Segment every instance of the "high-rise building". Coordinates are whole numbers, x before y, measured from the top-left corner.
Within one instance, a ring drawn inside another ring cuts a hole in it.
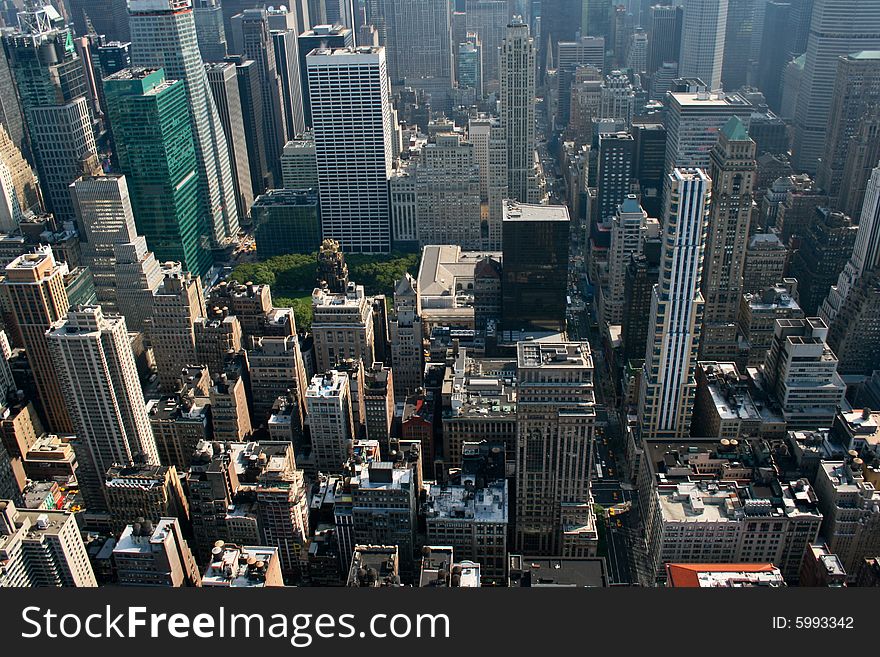
[[[114,546],[112,553],[119,585],[126,586],[195,587],[201,586],[201,576],[195,559],[185,539],[178,518],[160,518],[155,526],[149,521],[127,525]]]
[[[286,132],[287,114],[282,103],[282,86],[276,63],[275,50],[269,30],[266,9],[248,9],[233,18],[232,22],[238,54],[255,63],[259,74],[263,116],[262,122],[268,167],[272,176],[270,186],[275,187],[281,184],[280,163],[281,153],[286,140]]]
[[[593,383],[593,361],[588,343],[554,342],[519,342],[517,346],[516,533],[516,548],[529,555],[596,556],[597,537],[590,484],[596,416]]]
[[[608,260],[609,276],[608,293],[602,295],[602,317],[607,325],[620,325],[625,311],[624,302],[627,265],[632,257],[640,254],[647,230],[647,214],[642,208],[636,195],[629,194],[621,203],[612,222],[611,243]]]
[[[251,339],[248,352],[248,359],[253,411],[252,421],[255,428],[267,423],[272,412],[274,404],[279,397],[288,398],[294,410],[291,419],[291,432],[298,436],[302,435],[305,425],[305,390],[307,386],[307,379],[303,360],[295,330],[292,335],[280,336],[266,336]]]
[[[463,249],[478,249],[482,246],[479,166],[476,162],[474,146],[455,133],[441,133],[436,135],[433,142],[425,145],[421,153],[421,164],[415,169],[416,185],[416,220],[419,243],[425,245],[449,243],[461,245]]]
[[[318,191],[318,177],[316,160],[315,145],[313,134],[309,131],[304,133],[296,139],[287,142],[283,150],[281,160],[282,180],[284,189],[305,190],[311,189]]]
[[[204,62],[222,62],[228,53],[228,46],[223,17],[223,10],[219,0],[193,0],[193,16],[199,51]]]
[[[849,146],[838,198],[838,205],[842,211],[851,216],[857,215],[861,210],[871,172],[880,159],[880,114],[872,113],[862,118],[857,132]]]
[[[346,291],[340,294],[330,293],[325,289],[316,289],[312,295],[313,313],[312,328],[316,369],[318,373],[328,371],[347,358],[358,358],[365,364],[375,362],[373,311],[370,299],[364,295],[364,287],[349,281]]]
[[[741,120],[734,115],[719,134],[719,140],[710,154],[711,163],[709,174],[712,184],[712,193],[702,286],[704,302],[703,325],[700,349],[701,357],[706,360],[730,361],[736,356],[736,321],[743,289],[743,274],[751,216],[754,204],[752,192],[756,173],[755,144],[750,138]]]
[[[158,455],[124,318],[104,316],[99,306],[83,306],[70,311],[65,319],[55,322],[47,334],[50,352],[59,377],[59,382],[67,392],[65,400],[75,433],[84,444],[88,455],[88,460],[78,457],[80,471],[88,473],[88,479],[100,481],[114,464],[130,465],[136,462],[158,464]],[[88,506],[100,508],[103,489],[94,491],[87,483],[84,490]]]
[[[795,319],[802,319],[805,315],[796,301],[797,289],[797,280],[792,278],[786,278],[756,293],[746,292],[742,297],[738,322],[740,355],[737,360],[744,365],[739,369],[744,372],[747,367],[757,367],[763,363],[773,340],[776,320]]]
[[[418,280],[406,272],[402,278],[395,282],[394,295],[394,313],[389,323],[389,329],[392,359],[394,370],[394,394],[402,400],[422,387],[424,368],[423,326],[421,315],[421,303]]]
[[[662,194],[665,177],[665,160],[667,133],[665,126],[661,123],[651,122],[634,124],[630,131],[633,137],[635,150],[634,177],[638,182],[641,199],[641,204],[650,217],[662,217]]]
[[[285,119],[285,142],[296,138],[305,131],[306,127],[303,111],[302,96],[302,83],[300,76],[298,49],[298,32],[293,29],[272,29],[273,12],[269,13],[270,34],[274,48],[276,67],[281,83],[281,96]]]
[[[68,187],[71,182],[84,173],[91,173],[97,165],[95,142],[84,67],[74,48],[68,45],[73,33],[52,5],[20,12],[19,17],[19,30],[4,37],[4,45],[23,111],[29,135],[29,143],[36,163],[47,208],[59,221],[74,220],[75,214]]]
[[[142,67],[163,68],[167,79],[184,82],[189,112],[192,122],[203,220],[202,233],[212,246],[225,245],[238,233],[239,223],[231,166],[226,140],[208,83],[202,59],[198,47],[191,0],[132,0],[129,4],[132,51],[132,65]]]
[[[851,218],[839,212],[833,212],[825,208],[819,208],[814,215],[814,222],[802,240],[800,247],[795,253],[791,263],[789,274],[799,282],[799,303],[808,317],[816,316],[830,288],[838,282],[839,275],[852,255],[859,227],[853,225]]]
[[[833,98],[832,90],[839,57],[862,51],[880,50],[880,5],[859,0],[814,0],[802,80],[798,92],[794,116],[793,163],[795,169],[812,173],[816,172],[825,141]]]
[[[722,87],[729,90],[736,90],[746,85],[749,78],[750,66],[752,58],[752,47],[758,16],[758,5],[766,2],[766,0],[728,0],[721,78]]]
[[[320,223],[317,194],[312,190],[275,189],[258,196],[251,209],[258,255],[263,258],[294,253],[312,253],[321,240]]]
[[[395,129],[385,59],[385,49],[380,47],[352,49],[317,50],[306,56],[307,61],[319,183],[322,230],[323,237],[338,240],[347,251],[371,253],[389,252],[391,245],[388,181],[392,167],[392,142]]]
[[[236,64],[221,60],[215,63],[206,64],[206,74],[226,138],[230,162],[233,170],[233,182],[236,193],[238,217],[246,217],[254,198],[250,174],[250,167],[245,130],[245,125]]]
[[[633,136],[626,132],[599,134],[598,170],[596,180],[598,191],[597,204],[598,208],[596,218],[599,223],[608,223],[616,214],[619,206],[629,194],[632,179],[634,174],[635,144]]]
[[[59,381],[57,365],[50,354],[46,333],[53,323],[65,317],[69,308],[69,302],[65,287],[64,278],[68,271],[66,264],[56,263],[51,247],[40,247],[33,253],[20,256],[6,267],[3,288],[15,320],[15,325],[24,345],[35,381],[39,399],[49,430],[58,434],[73,433],[73,428]]]
[[[66,511],[39,509],[18,509],[11,500],[0,500],[0,551],[4,556],[4,566],[0,574],[0,587],[98,587],[75,515]]]
[[[563,331],[566,323],[569,238],[570,222],[567,206],[528,205],[507,201],[504,207],[503,231],[502,304],[502,327],[507,330]]]
[[[683,11],[681,6],[663,5],[651,6],[648,25],[650,34],[649,39],[649,51],[647,73],[653,75],[667,63],[678,63],[682,37]]]
[[[572,85],[575,79],[576,70],[580,66],[592,66],[600,72],[604,70],[605,47],[605,39],[601,37],[582,36],[578,41],[559,41],[557,45],[558,52],[556,61],[557,79],[557,98],[559,126],[567,126],[570,118]]]
[[[250,169],[251,187],[253,194],[258,195],[271,187],[271,177],[265,143],[265,132],[263,126],[263,99],[259,69],[256,63],[241,56],[229,56],[227,62],[234,63],[239,87],[239,99],[241,104],[243,120],[243,140],[246,147],[248,164]]]
[[[429,81],[432,89],[438,90],[436,94],[432,93],[432,106],[442,110],[451,107],[451,94],[453,75],[453,62],[451,26],[452,2],[429,0],[380,0],[375,4],[379,10],[377,16],[385,27],[385,37],[383,43],[387,50],[389,79],[393,85],[420,87]]]
[[[665,120],[667,131],[667,145],[665,169],[667,173],[678,167],[695,167],[708,170],[710,163],[710,152],[718,138],[718,133],[732,116],[738,116],[747,127],[754,107],[744,98],[737,94],[713,94],[703,91],[691,92],[673,92],[668,97],[668,112]]]
[[[682,4],[683,10],[679,70],[680,77],[697,78],[703,81],[711,91],[721,89],[722,79],[722,68],[728,17],[728,0],[684,0]]]
[[[159,260],[181,262],[185,269],[197,275],[206,274],[211,265],[211,257],[204,239],[204,213],[200,202],[198,176],[198,155],[193,138],[193,125],[187,118],[186,86],[183,81],[167,79],[164,70],[133,68],[114,73],[104,81],[105,96],[117,151],[119,166],[130,184],[131,199],[137,228],[149,241]]]
[[[878,509],[880,494],[873,483],[862,459],[850,458],[845,461],[823,461],[818,469],[815,486],[819,507],[823,514],[822,534],[828,539],[828,548],[839,557],[848,574],[848,581],[853,582],[861,564],[866,559],[880,552],[880,513]]]
[[[312,118],[308,68],[306,58],[314,49],[331,49],[353,47],[355,43],[353,31],[341,25],[327,25],[323,22],[314,24],[314,27],[301,33],[298,38],[298,51],[304,121],[307,128],[312,126]]]
[[[459,43],[457,47],[456,61],[457,75],[456,80],[460,89],[472,89],[477,98],[481,98],[483,94],[483,48],[476,33],[470,33],[467,41]]]
[[[508,25],[505,37],[501,45],[499,74],[500,84],[500,115],[501,125],[507,144],[507,186],[508,198],[522,203],[537,202],[534,193],[536,186],[535,176],[536,118],[535,112],[536,76],[535,44],[528,27],[521,19],[514,18]]]
[[[659,279],[659,269],[661,254],[661,243],[659,237],[659,222],[652,222],[651,229],[655,234],[643,242],[641,254],[632,256],[626,267],[624,285],[624,310],[621,326],[622,354],[624,362],[644,360],[648,336],[653,288]]]
[[[839,207],[837,200],[844,191],[841,187],[849,149],[854,145],[853,139],[857,137],[862,120],[869,114],[877,115],[877,107],[880,102],[880,50],[848,54],[839,58],[832,93],[833,100],[829,112],[829,122],[825,136],[824,147],[816,178],[818,184],[829,195],[833,207]]]
[[[315,375],[305,393],[305,400],[310,420],[311,442],[316,465],[319,471],[327,473],[337,473],[341,472],[351,452],[352,442],[355,436],[354,431],[351,396],[349,378],[346,373],[335,370],[331,370],[324,374]]]
[[[467,0],[465,6],[465,26],[467,32],[472,32],[478,35],[483,48],[484,84],[488,91],[497,90],[497,85],[500,78],[500,49],[505,36],[505,27],[509,18],[508,2],[504,0]]]
[[[110,529],[115,534],[121,533],[126,526],[142,518],[147,522],[158,524],[163,517],[178,518],[184,526],[189,526],[189,515],[188,504],[175,465],[167,466],[148,463],[136,463],[132,465],[112,465],[103,477],[103,488],[109,514]]]
[[[765,390],[778,404],[789,430],[808,429],[831,426],[838,409],[843,402],[847,386],[837,372],[838,360],[826,341],[828,328],[819,317],[808,317],[804,319],[788,319],[776,321],[773,340],[761,370],[761,380]]]
[[[635,112],[635,90],[626,72],[615,70],[605,77],[600,90],[600,102],[598,118],[620,121],[624,126],[630,126]]]
[[[367,439],[378,441],[381,454],[390,454],[393,423],[395,414],[395,402],[393,376],[392,369],[377,361],[364,371],[364,402],[366,417],[366,429]]]
[[[199,317],[204,317],[206,313],[205,304],[200,279],[187,274],[169,273],[165,277],[154,298],[152,315],[147,326],[147,333],[153,348],[159,382],[165,392],[177,392],[182,371],[187,367],[197,363],[195,345],[194,322]]]
[[[0,60],[0,110],[0,124],[14,146],[20,151],[25,148],[25,121],[17,94],[8,58],[5,54]]]
[[[791,22],[792,3],[772,0],[766,2],[762,30],[764,35],[773,35],[761,39],[761,45],[757,71],[757,86],[763,92],[769,107],[776,112],[781,112],[782,88],[782,75],[785,67],[791,59],[792,54],[789,50],[787,40],[779,37],[791,28]]]
[[[295,580],[300,580],[304,576],[309,535],[309,503],[302,470],[297,469],[292,442],[261,441],[258,458],[262,457],[266,464],[256,481],[256,496],[261,532],[267,545],[278,546],[282,572]]]
[[[713,183],[701,169],[676,169],[670,174],[663,227],[663,243],[659,282],[654,287],[647,347],[639,397],[638,414],[643,437],[677,437],[689,435],[696,383],[695,370],[700,340],[704,300],[700,291],[709,211]]]
[[[839,371],[846,373],[868,372],[880,348],[874,327],[877,304],[877,284],[876,275],[880,269],[880,166],[872,173],[859,222],[852,254],[819,309],[819,315],[829,327],[828,343],[840,360]]]
[[[141,295],[138,301],[147,307],[138,307],[128,303],[128,296],[144,289],[155,290],[161,282],[160,266],[152,252],[139,253],[140,241],[136,232],[134,216],[125,175],[90,176],[77,179],[71,186],[79,227],[86,240],[82,248],[85,263],[91,270],[98,302],[107,313],[122,313],[130,330],[143,330],[143,320],[150,312],[151,300]],[[123,255],[121,264],[117,257],[117,250]],[[117,272],[126,274],[122,281],[117,276]],[[125,257],[131,253],[138,257]],[[122,304],[117,300],[122,296]]]
[[[86,35],[91,32],[106,36],[108,40],[127,41],[130,36],[126,3],[122,0],[71,0],[69,4],[70,12],[70,19],[78,35]]]

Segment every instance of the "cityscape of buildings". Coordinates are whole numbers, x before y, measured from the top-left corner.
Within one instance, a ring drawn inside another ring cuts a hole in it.
[[[238,0],[37,0],[0,11],[0,586],[345,587],[845,587],[880,586],[880,0],[349,0],[291,0],[289,6]]]

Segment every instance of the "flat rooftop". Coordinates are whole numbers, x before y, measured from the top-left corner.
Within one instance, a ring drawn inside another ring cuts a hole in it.
[[[561,367],[572,368],[592,368],[593,364],[589,344],[585,342],[521,342],[517,344],[517,364],[519,368]]]

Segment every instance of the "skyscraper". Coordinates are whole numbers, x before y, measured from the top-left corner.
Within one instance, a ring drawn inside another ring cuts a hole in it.
[[[653,75],[666,63],[678,62],[681,43],[681,35],[683,20],[683,12],[681,6],[675,6],[657,5],[650,8],[649,26],[650,30],[647,74]]]
[[[133,0],[129,3],[133,66],[163,68],[167,79],[183,81],[192,122],[202,209],[204,235],[212,246],[224,245],[238,233],[239,223],[231,167],[226,140],[207,80],[202,59],[198,47],[191,0]]]
[[[281,184],[280,161],[281,153],[285,142],[287,115],[281,99],[281,79],[276,68],[275,49],[269,30],[266,9],[248,9],[233,18],[232,22],[236,37],[236,45],[241,55],[250,60],[254,61],[259,72],[263,119],[262,123],[268,168],[272,176],[270,184],[273,188]]]
[[[641,254],[647,223],[647,214],[642,208],[636,195],[630,194],[620,204],[612,223],[611,242],[608,259],[608,295],[603,294],[602,315],[607,325],[621,325],[624,315],[624,298],[627,267],[632,257]]]
[[[76,219],[68,185],[83,173],[91,173],[97,163],[91,112],[88,100],[88,90],[82,62],[77,55],[71,41],[72,33],[55,9],[49,6],[19,13],[19,30],[4,37],[4,44],[23,110],[47,208],[60,221]]]
[[[764,93],[768,106],[775,112],[781,112],[782,86],[782,76],[784,68],[791,59],[787,41],[777,37],[790,27],[792,7],[790,2],[770,1],[766,3],[762,30],[768,37],[762,38],[757,71],[757,86]]]
[[[393,85],[420,86],[427,84],[438,91],[432,97],[432,106],[442,109],[450,106],[453,75],[453,65],[451,23],[452,4],[447,0],[378,0],[386,31],[385,45],[387,50],[389,79]]]
[[[626,132],[608,133],[599,135],[599,150],[597,179],[598,197],[597,201],[598,209],[597,220],[602,223],[608,223],[616,215],[619,205],[623,202],[630,190],[630,186],[634,171],[634,165],[635,153],[633,136]]]
[[[499,71],[500,63],[499,55],[503,39],[505,38],[505,25],[508,19],[508,4],[506,0],[467,0],[465,8],[465,20],[467,32],[477,33],[483,46],[483,60],[484,84],[490,92],[496,89],[500,75]]]
[[[329,49],[354,47],[354,40],[353,31],[340,25],[330,25],[318,24],[312,29],[304,32],[298,36],[298,48],[299,70],[305,127],[312,127],[312,118],[309,85],[309,78],[306,58],[309,53],[316,49]]]
[[[392,359],[394,366],[394,375],[393,379],[394,393],[398,398],[404,399],[422,386],[424,369],[423,327],[421,315],[421,303],[418,280],[406,272],[401,279],[395,282],[394,297],[394,313],[389,323],[389,329]]]
[[[876,309],[877,286],[876,275],[880,269],[880,167],[874,169],[870,179],[857,231],[855,243],[852,254],[838,278],[837,284],[832,286],[819,311],[819,316],[829,326],[828,342],[839,358],[842,372],[869,371],[870,365],[880,350],[879,336],[875,335],[876,320],[874,316],[866,318],[867,322],[856,322],[869,304]]]
[[[107,313],[124,313],[137,309],[117,302],[118,292],[122,291],[124,299],[130,281],[117,279],[117,249],[125,245],[135,248],[134,244],[138,237],[126,179],[124,175],[92,176],[79,178],[70,187],[76,209],[79,228],[87,240],[82,246],[83,256],[92,273],[98,302]],[[144,279],[156,288],[161,281],[160,266],[152,252],[136,260],[143,265],[142,271]],[[136,317],[125,316],[130,329],[142,330],[142,324]],[[149,314],[149,307],[143,310]],[[138,317],[146,316],[138,312]]]
[[[880,102],[880,51],[850,53],[838,59],[829,115],[829,121],[822,156],[818,167],[817,182],[831,198],[833,207],[840,207],[835,201],[844,193],[841,187],[849,149],[855,145],[853,139],[857,137],[862,122],[869,114],[877,116]]]
[[[348,373],[331,370],[326,373],[315,375],[305,393],[305,401],[310,419],[311,439],[317,468],[322,472],[337,473],[341,471],[350,454],[354,435],[351,395]]]
[[[567,206],[527,205],[508,200],[504,205],[503,228],[502,309],[502,325],[504,330],[563,331],[565,327],[570,220]]]
[[[99,306],[84,306],[70,311],[65,319],[55,322],[47,334],[49,350],[61,384],[66,392],[65,401],[77,436],[85,445],[89,458],[84,462],[78,457],[80,468],[100,482],[112,465],[130,466],[137,461],[158,465],[158,455],[124,318],[104,316]],[[99,505],[102,491],[84,490],[89,507]]]
[[[153,306],[153,314],[148,324],[147,332],[153,348],[160,385],[167,392],[177,392],[182,369],[196,363],[194,324],[197,318],[205,316],[205,305],[200,280],[196,277],[174,273],[168,273],[156,293]]]
[[[228,47],[223,18],[223,11],[219,0],[194,0],[193,7],[193,15],[199,50],[204,62],[222,62],[228,53]]]
[[[119,167],[131,184],[131,198],[138,230],[145,235],[160,261],[180,261],[185,269],[197,275],[204,275],[211,266],[211,256],[207,249],[203,223],[205,219],[199,195],[198,162],[193,133],[193,126],[187,115],[186,84],[181,80],[169,80],[162,69],[130,68],[111,74],[104,83],[107,111],[113,129]]]
[[[49,430],[59,434],[73,432],[73,426],[67,410],[59,381],[57,366],[50,353],[46,333],[52,324],[65,316],[69,308],[69,303],[65,288],[64,278],[67,273],[67,265],[56,263],[50,246],[40,247],[33,253],[21,256],[6,267],[3,284],[19,334],[23,341],[34,376],[37,392]]]
[[[536,72],[535,45],[528,26],[516,17],[507,27],[506,35],[501,45],[500,74],[500,111],[501,125],[507,144],[508,198],[524,203],[537,201],[529,195],[536,186],[534,176],[535,128],[535,78]]]
[[[304,118],[298,49],[298,34],[292,29],[279,30],[271,29],[270,34],[273,43],[276,67],[281,83],[281,96],[284,109],[286,132],[285,136],[287,141],[294,139],[305,131],[306,127]],[[270,13],[270,29],[272,25]]]
[[[206,73],[226,138],[230,161],[233,171],[233,182],[236,192],[239,217],[246,217],[254,198],[251,179],[242,105],[236,66],[233,62],[221,62],[206,64]]]
[[[839,57],[861,51],[880,50],[880,4],[862,0],[814,0],[811,25],[808,38],[803,76],[799,89],[794,116],[793,165],[795,169],[815,173],[825,140],[833,98],[831,91]]]
[[[725,41],[724,40],[722,73],[721,77],[723,88],[730,90],[735,90],[747,84],[752,48],[753,34],[757,12],[757,6],[767,0],[728,0]]]
[[[592,455],[596,416],[593,383],[593,361],[588,343],[552,342],[519,342],[517,346],[516,525],[516,547],[524,554],[536,555],[595,556],[597,538],[590,486]]]
[[[736,358],[736,322],[743,290],[743,272],[751,215],[754,204],[752,192],[757,169],[755,158],[755,143],[750,138],[742,121],[734,115],[719,134],[719,140],[710,153],[711,165],[709,172],[713,190],[709,221],[709,231],[706,245],[702,292],[705,301],[701,347],[701,359],[728,362]]]
[[[639,399],[638,415],[643,437],[661,437],[678,438],[689,435],[696,383],[695,372],[702,323],[703,299],[700,289],[712,182],[701,169],[675,169],[669,176],[666,214],[662,229],[664,234],[659,283],[654,286],[647,346]]]
[[[392,142],[394,130],[389,84],[386,70],[385,49],[380,46],[353,49],[317,50],[307,56],[307,62],[318,173],[323,237],[338,240],[346,251],[372,253],[388,252],[391,247],[388,182],[392,168]]]
[[[683,8],[683,22],[682,26],[679,71],[680,77],[701,79],[711,91],[721,89],[722,79],[722,68],[727,26],[728,0],[684,0],[682,4]]]

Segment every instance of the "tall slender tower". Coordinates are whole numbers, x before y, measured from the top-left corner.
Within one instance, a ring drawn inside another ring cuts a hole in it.
[[[793,143],[793,165],[795,169],[815,174],[822,153],[833,99],[832,89],[839,57],[862,51],[880,50],[880,3],[863,0],[814,0],[802,81],[799,87],[794,116],[795,132]]]
[[[721,89],[722,68],[727,24],[728,0],[683,0],[683,22],[681,34],[679,73],[681,77],[701,79],[711,90]]]
[[[710,154],[710,173],[713,189],[703,280],[703,294],[705,301],[703,334],[701,344],[701,358],[705,360],[728,361],[736,357],[736,324],[743,287],[743,272],[753,201],[752,191],[757,170],[755,158],[756,147],[740,118],[733,116],[719,134],[719,139]]]
[[[323,237],[338,240],[346,251],[372,253],[389,252],[391,244],[388,180],[392,171],[394,125],[386,65],[386,52],[383,47],[317,49],[306,55],[319,184],[322,231]]]
[[[86,463],[80,462],[80,468],[86,468],[99,481],[114,464],[129,465],[140,459],[149,464],[159,465],[158,454],[144,399],[125,321],[121,316],[104,316],[99,306],[83,306],[71,310],[65,319],[55,322],[47,334],[49,350],[61,384],[66,392],[65,400],[77,436],[83,445],[89,457]],[[95,491],[87,491],[87,499],[90,503],[101,498]]]
[[[501,123],[507,143],[508,194],[511,199],[526,203],[535,200],[529,197],[530,190],[535,188],[534,156],[535,148],[535,128],[536,60],[534,40],[530,35],[528,26],[519,17],[515,17],[507,28],[506,36],[501,45],[500,79]]]
[[[64,317],[70,307],[64,284],[64,277],[67,272],[67,265],[56,263],[51,247],[37,247],[36,252],[20,256],[5,268],[6,277],[2,284],[17,324],[34,375],[37,391],[49,430],[55,433],[73,433],[73,427],[67,411],[58,377],[57,365],[50,354],[46,334],[52,323]]]
[[[282,103],[281,80],[276,66],[275,49],[269,29],[266,9],[261,8],[246,10],[232,19],[238,49],[243,56],[255,62],[259,74],[262,99],[264,141],[268,166],[272,176],[271,188],[278,187],[281,183],[280,160],[283,147],[285,143],[285,128],[287,121],[287,111]]]
[[[700,289],[712,182],[701,169],[675,169],[669,176],[659,283],[654,286],[647,348],[639,398],[638,415],[643,437],[681,438],[689,435],[695,388],[695,370],[699,346],[704,302]]]
[[[168,80],[184,80],[189,110],[192,117],[194,138],[203,208],[205,214],[206,246],[213,247],[224,245],[238,232],[239,224],[229,153],[219,116],[210,91],[202,59],[198,47],[191,0],[131,0],[129,4],[132,51],[132,65],[157,69],[162,67]]]

